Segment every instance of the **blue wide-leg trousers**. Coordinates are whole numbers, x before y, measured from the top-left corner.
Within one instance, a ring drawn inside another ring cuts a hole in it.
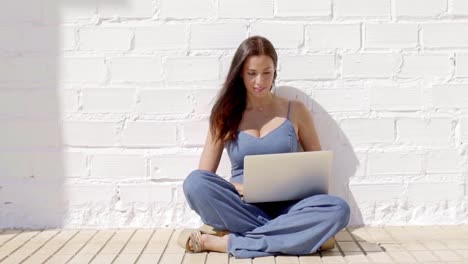
[[[191,209],[195,211],[200,216],[203,223],[210,225],[217,229],[230,230],[227,253],[237,258],[251,258],[264,256],[285,255],[304,255],[315,253],[323,243],[342,229],[348,225],[350,214],[350,209],[346,201],[339,197],[326,194],[318,194],[299,200],[265,203],[247,203],[242,200],[234,185],[213,172],[202,170],[195,170],[188,175],[183,184],[183,188],[186,199]]]

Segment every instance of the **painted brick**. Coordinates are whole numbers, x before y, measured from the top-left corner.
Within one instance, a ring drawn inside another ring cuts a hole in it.
[[[411,24],[394,23],[390,24],[365,24],[365,48],[415,48],[418,43],[418,28],[417,24]]]
[[[191,28],[190,49],[236,49],[241,42],[246,38],[247,32],[247,28],[246,24],[240,23],[221,23],[219,24],[192,24]]]
[[[263,36],[270,40],[275,48],[276,49],[297,49],[302,43],[304,38],[303,35],[303,24],[295,24],[273,23],[255,23],[251,25],[251,29],[250,36],[258,35]]]
[[[124,185],[120,186],[120,196],[123,203],[138,203],[147,205],[148,204],[160,202],[172,202],[172,190],[165,185],[159,186],[154,185],[150,184],[133,184],[131,185]]]
[[[144,157],[139,155],[110,154],[97,154],[90,157],[90,169],[91,177],[95,178],[106,179],[143,179],[146,175],[146,162]]]
[[[57,6],[57,2],[53,1],[43,1],[43,15],[42,20],[46,23],[52,24],[71,23],[75,23],[78,21],[88,21],[94,17],[97,13],[97,2],[101,0],[87,0],[86,4],[82,5],[66,4],[61,4]]]
[[[79,29],[79,50],[87,51],[100,50],[129,51],[131,43],[133,37],[133,33],[130,28],[120,27],[84,27]]]
[[[202,113],[206,114],[211,113],[212,108],[216,102],[218,90],[214,89],[199,89],[194,91],[194,103],[195,113]]]
[[[306,26],[305,47],[310,50],[317,50],[340,49],[359,49],[361,45],[361,32],[359,24],[313,24]]]
[[[86,158],[83,154],[70,152],[66,153],[59,151],[35,151],[31,152],[31,159],[32,173],[30,177],[40,181],[61,180],[65,175],[66,177],[73,176],[86,176]]]
[[[369,111],[369,98],[367,89],[329,89],[331,90],[324,89],[319,90],[315,90],[315,99],[318,104],[327,112],[344,112],[348,111],[353,112],[365,112]],[[320,110],[318,109],[314,109],[314,113]]]
[[[433,102],[435,107],[442,108],[468,108],[468,85],[460,84],[455,84],[453,85],[434,85],[432,91]]]
[[[192,103],[190,99],[190,95],[189,91],[185,90],[176,89],[168,90],[156,90],[144,89],[146,90],[141,90],[139,94],[140,100],[138,107],[139,111],[144,112],[165,114],[186,113],[190,112],[193,108]]]
[[[198,154],[190,154],[192,155],[184,154],[180,154],[176,155],[168,155],[153,157],[151,159],[150,171],[150,175],[151,179],[155,179],[159,180],[164,179],[185,179],[190,172],[198,168],[200,157]],[[184,166],[180,166],[180,164],[184,164]]]
[[[88,176],[87,167],[87,158],[85,154],[80,152],[74,152],[68,151],[64,153],[63,157],[64,161],[64,174],[67,178],[76,177],[86,177]]]
[[[219,0],[219,18],[272,18],[274,10],[274,2],[271,0],[260,0],[256,1],[242,0]]]
[[[150,82],[161,81],[163,78],[162,74],[163,68],[162,63],[160,57],[122,57],[118,58],[110,58],[108,62],[110,73],[111,82]]]
[[[227,150],[224,150],[217,170],[216,173],[220,176],[229,180],[232,175],[231,170],[231,163],[228,155],[226,151]]]
[[[300,17],[323,16],[331,16],[331,0],[317,0],[312,4],[307,0],[278,0],[277,5],[277,9],[274,17]]]
[[[461,136],[461,138],[463,141],[468,143],[468,118],[462,118],[460,122]]]
[[[16,1],[6,1],[2,3],[2,10],[0,18],[0,24],[5,25],[13,24],[17,24],[21,22],[38,22],[41,20],[42,8],[43,3],[39,2],[31,2],[27,0],[18,0]],[[29,8],[24,8],[26,6]]]
[[[101,83],[105,81],[106,75],[106,68],[104,62],[104,58],[94,57],[64,57],[61,62],[60,69],[60,75],[62,78],[62,82],[67,83],[67,82],[88,83]]]
[[[0,9],[0,117],[4,129],[0,129],[0,205],[1,228],[40,228],[60,223],[71,228],[87,226],[116,228],[149,224],[144,219],[153,219],[152,226],[200,225],[202,220],[187,206],[182,190],[182,182],[190,171],[196,169],[208,128],[208,118],[215,98],[225,78],[236,48],[248,36],[265,35],[278,50],[279,64],[277,86],[294,88],[277,90],[278,95],[302,100],[314,111],[313,115],[323,148],[354,155],[338,155],[332,190],[338,195],[354,199],[350,224],[449,224],[464,219],[462,211],[453,210],[467,193],[465,146],[468,142],[468,88],[467,26],[468,2],[464,0],[314,0],[261,0],[257,1],[211,0],[191,1],[173,0],[128,0],[116,1],[86,0],[81,4],[34,1],[6,1]],[[227,180],[231,173],[229,158],[225,150],[216,173]],[[65,219],[56,219],[63,211],[65,205],[70,213]],[[348,187],[339,180],[350,179]],[[416,204],[418,210],[406,210]],[[434,208],[442,208],[434,217]]]
[[[458,199],[462,193],[462,188],[461,184],[457,183],[445,182],[435,182],[431,183],[413,183],[409,184],[408,189],[408,200],[415,202],[432,202]],[[427,195],[429,193],[432,195]]]
[[[394,125],[394,120],[390,119],[361,119],[346,119],[342,121],[340,125],[345,135],[350,141],[352,145],[363,143],[389,143],[393,142],[395,136]]]
[[[172,146],[176,145],[176,124],[172,122],[156,122],[139,121],[135,122],[127,122],[126,126],[123,132],[122,141],[123,146],[137,146],[141,147],[164,146]]]
[[[116,122],[102,121],[65,121],[63,124],[63,141],[65,145],[72,146],[113,146],[117,143],[117,138],[116,134],[117,124]]]
[[[370,106],[372,110],[387,110],[391,111],[406,110],[418,110],[422,109],[423,105],[423,101],[422,92],[420,87],[405,87],[383,86],[376,86],[370,88]]]
[[[106,204],[110,202],[116,191],[116,186],[113,184],[95,184],[97,183],[90,184],[86,184],[70,184],[64,185],[64,193],[66,193],[65,200],[70,206],[88,206],[92,204]]]
[[[387,184],[360,184],[350,185],[350,190],[353,195],[356,198],[356,202],[361,205],[366,204],[378,202],[387,202],[391,200],[395,200],[399,199],[403,196],[404,190],[403,185],[401,184],[385,183]]]
[[[186,146],[202,146],[205,144],[207,135],[209,128],[209,120],[202,120],[198,121],[188,121],[183,123],[183,145]]]
[[[426,24],[422,24],[422,46],[430,48],[464,48],[468,47],[468,34],[465,34],[466,30],[468,27],[468,23],[428,23]]]
[[[139,27],[135,28],[135,32],[134,49],[138,51],[143,50],[161,50],[182,49],[186,48],[187,44],[187,26],[182,24],[165,24],[161,25]],[[160,36],[164,36],[163,38]]]
[[[447,11],[447,0],[414,0],[410,1],[400,0],[395,0],[395,12],[398,17],[436,17],[442,14]]]
[[[468,53],[457,53],[456,58],[456,76],[459,77],[468,77]]]
[[[57,104],[56,91],[40,89],[42,90],[34,89],[16,89],[12,90],[0,91],[0,116],[16,118],[33,117],[43,117],[47,116],[51,117],[55,117],[59,112]]]
[[[121,88],[105,88],[101,89],[97,88],[91,88],[89,89],[83,89],[82,94],[82,110],[85,112],[126,112],[131,111],[135,104],[135,89]]]
[[[207,0],[194,1],[174,0],[162,0],[160,3],[160,16],[163,18],[180,18],[178,19],[187,18],[207,18],[215,16],[215,5],[213,1]]]
[[[9,152],[3,150],[0,154],[0,170],[2,173],[2,180],[18,179],[30,177],[33,173],[31,158],[30,152],[26,151],[21,152],[17,151],[13,151]]]
[[[405,119],[397,120],[397,129],[398,133],[397,140],[399,142],[413,144],[441,144],[445,145],[451,142],[450,141],[452,130],[452,121],[449,119],[437,119],[435,118],[430,120],[414,119],[409,119]]]
[[[371,174],[418,174],[422,172],[422,157],[420,154],[410,151],[408,152],[393,152],[371,153],[368,154],[368,173]]]
[[[342,73],[343,77],[377,78],[393,77],[394,73],[398,67],[399,59],[398,55],[394,54],[376,53],[364,53],[362,54],[343,54],[342,59]]]
[[[335,55],[309,55],[307,56],[285,56],[281,57],[280,64],[280,69],[279,74],[283,80],[311,79],[330,79],[336,77],[336,72]]]
[[[390,0],[334,0],[334,15],[337,17],[389,17],[391,11]]]
[[[198,81],[214,80],[218,80],[218,76],[219,66],[218,58],[212,57],[169,57],[164,66],[165,67],[166,77],[169,82],[178,82],[183,81],[187,82]]]
[[[0,65],[0,82],[16,82],[24,84],[24,88],[29,88],[37,86],[48,87],[56,85],[56,72],[50,69],[56,69],[56,60],[49,57],[30,55],[32,56],[16,57],[10,56],[4,57],[0,57],[2,61]]]
[[[11,120],[3,121],[3,127],[9,129],[0,129],[0,148],[15,149],[27,149],[59,147],[61,144],[60,140],[61,140],[59,125],[57,121],[19,120]]]
[[[403,60],[404,62],[399,75],[402,77],[448,77],[451,73],[452,63],[449,55],[427,54],[418,54],[416,55],[403,55]]]
[[[59,104],[59,108],[61,112],[76,112],[78,109],[78,92],[77,90],[69,89],[64,89],[60,91],[59,90],[58,98]]]
[[[453,10],[453,14],[458,15],[468,15],[468,3],[464,0],[452,0],[451,2]]]
[[[102,1],[98,2],[97,8],[97,12],[100,17],[118,17],[141,18],[145,18],[152,17],[155,12],[155,8],[153,5],[153,1],[149,0],[128,0],[124,3],[111,3],[106,1]]]
[[[77,34],[77,30],[75,27],[63,26],[59,28],[60,41],[59,46],[60,46],[60,50],[65,51],[70,51],[75,49],[77,44],[76,40]]]
[[[45,54],[51,55],[56,54],[56,50],[58,37],[57,28],[49,25],[30,25],[20,23],[22,24],[18,24],[7,26],[0,26],[0,34],[3,40],[0,44],[0,52],[2,51],[26,54],[26,53]]]
[[[463,168],[463,157],[458,151],[449,149],[447,150],[433,150],[428,152],[426,156],[426,173],[447,173],[462,172]]]

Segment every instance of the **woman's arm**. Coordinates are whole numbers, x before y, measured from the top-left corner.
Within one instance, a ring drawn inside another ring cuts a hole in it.
[[[221,141],[214,142],[213,138],[209,130],[206,141],[201,157],[199,165],[199,169],[210,171],[216,173],[222,155],[223,147]],[[231,182],[242,197],[243,194],[243,184],[238,183],[234,182]]]
[[[317,151],[321,150],[321,146],[319,140],[313,121],[311,114],[307,108],[302,102],[298,101],[293,101],[293,107],[294,111],[293,111],[296,121],[297,119],[299,140],[305,152],[306,151]]]
[[[216,143],[212,135],[211,130],[209,130],[207,134],[206,142],[204,146],[204,148],[202,152],[199,164],[199,169],[210,171],[214,173],[216,173],[222,154],[223,149],[223,145],[221,141],[219,139]]]

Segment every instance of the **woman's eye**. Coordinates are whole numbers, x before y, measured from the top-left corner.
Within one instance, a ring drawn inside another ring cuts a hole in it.
[[[272,72],[265,72],[267,73],[263,73],[266,74],[270,74]]]
[[[248,73],[249,76],[254,76],[256,74],[254,73]]]

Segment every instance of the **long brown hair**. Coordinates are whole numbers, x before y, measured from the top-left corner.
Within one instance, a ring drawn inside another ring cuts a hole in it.
[[[277,63],[278,59],[277,54],[271,42],[265,38],[260,36],[252,36],[243,41],[235,52],[228,74],[222,88],[218,94],[216,101],[212,109],[210,119],[210,133],[214,136],[215,142],[220,140],[223,144],[231,140],[235,140],[237,136],[237,131],[243,115],[246,105],[247,92],[241,74],[246,59],[250,56],[266,55],[272,58],[275,67],[273,84],[277,75]]]

